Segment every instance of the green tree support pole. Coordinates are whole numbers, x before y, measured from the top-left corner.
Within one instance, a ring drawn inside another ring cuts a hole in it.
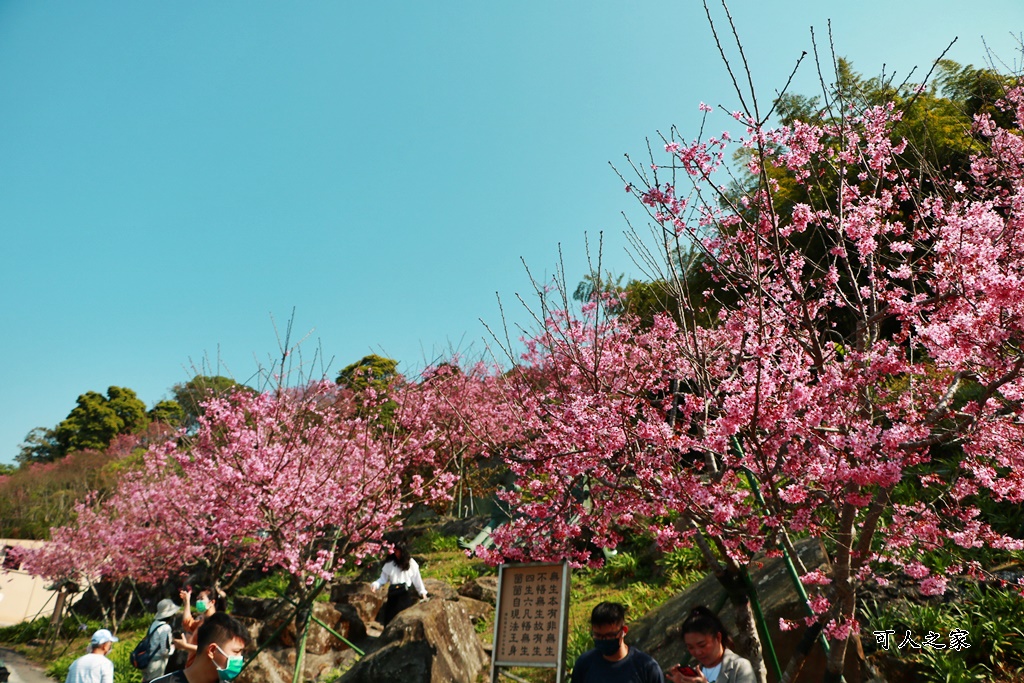
[[[809,603],[809,597],[799,577],[793,560],[784,544],[779,545],[788,574],[800,598],[806,613],[811,617],[817,617]],[[765,509],[766,504],[753,474],[748,469],[744,468],[745,475],[758,503]],[[817,638],[826,655],[830,652],[830,646],[823,632]]]
[[[779,545],[788,574],[808,616],[817,617],[810,605],[809,598],[796,570],[793,560],[784,544],[780,543]],[[768,509],[756,479],[751,471],[747,468],[743,468],[750,487],[758,503],[763,509]],[[823,631],[819,631],[817,639],[826,655],[830,652],[830,646]],[[744,574],[744,581],[749,584],[749,590],[753,604],[756,604],[756,596],[754,588],[745,571]],[[758,606],[755,610],[755,617],[757,618],[759,627],[767,629]],[[733,445],[742,457],[743,449],[738,440],[734,436]],[[774,662],[779,681],[782,677],[777,661]],[[769,643],[771,648],[770,638],[763,636]],[[840,681],[844,680],[841,676]]]
[[[767,625],[761,605],[757,596],[755,587],[745,567],[741,572],[741,577],[746,590],[762,642],[762,650],[778,681],[782,680],[782,672]]]

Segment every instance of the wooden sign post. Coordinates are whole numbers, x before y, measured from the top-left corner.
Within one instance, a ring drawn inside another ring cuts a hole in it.
[[[491,672],[491,683],[497,683],[500,669],[506,667],[538,667],[555,669],[557,683],[565,680],[565,660],[568,631],[568,614],[570,587],[570,571],[566,561],[561,563],[529,563],[500,565],[499,573]]]

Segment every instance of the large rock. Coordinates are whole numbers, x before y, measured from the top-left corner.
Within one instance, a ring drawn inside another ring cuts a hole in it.
[[[471,517],[450,519],[438,528],[438,533],[444,536],[471,537],[475,535],[487,524],[489,517],[485,515],[478,515]]]
[[[386,595],[385,591],[374,592],[371,588],[369,583],[363,582],[356,583],[337,583],[331,586],[331,599],[333,603],[351,605],[356,611],[359,617],[365,624],[374,620],[384,602]]]
[[[240,596],[233,599],[232,616],[249,618],[264,621],[271,619],[279,615],[288,608],[288,602],[282,599],[255,598]]]
[[[349,641],[362,639],[366,634],[366,627],[353,606],[342,604],[338,605],[316,602],[313,608],[313,616],[332,630]],[[320,655],[345,649],[349,646],[317,621],[311,621],[306,641],[306,651],[311,654]],[[290,618],[282,629],[282,620],[290,615],[290,611],[265,621],[260,637],[261,642],[269,639],[278,631],[275,643],[286,648],[297,648],[299,636],[294,617]]]
[[[724,599],[724,590],[716,578],[709,576],[665,602],[630,625],[628,641],[650,654],[665,668],[686,660],[688,655],[681,636],[681,624],[696,605],[704,605],[713,609]],[[803,633],[802,629],[784,632],[779,627],[780,619],[802,620],[806,614],[781,558],[765,559],[758,563],[753,563],[750,572],[781,667],[784,669]],[[814,647],[796,681],[800,683],[819,683],[825,667],[825,659],[820,647]],[[810,539],[797,544],[797,551],[804,565],[810,570],[825,564],[826,558],[818,540]],[[863,671],[863,654],[859,647],[848,647],[845,675],[846,681],[860,681],[866,678]],[[726,603],[718,613],[729,632],[736,633],[735,622],[730,605]],[[769,670],[769,683],[773,683],[775,678]]]
[[[404,526],[413,526],[427,522],[433,522],[439,520],[439,515],[434,509],[427,505],[419,503],[412,506],[406,515]]]
[[[462,596],[458,601],[466,610],[474,626],[479,622],[484,621],[493,616],[495,610],[495,606],[489,603],[471,598]]]
[[[269,648],[260,652],[254,660],[249,663],[237,680],[240,683],[292,683],[297,651],[291,648]],[[350,650],[346,652],[330,652],[319,655],[307,653],[303,661],[301,681],[318,681],[339,670],[348,668],[354,658],[354,653]]]
[[[382,634],[383,647],[362,659],[341,679],[347,683],[427,683],[433,682],[473,683],[488,664],[487,658],[477,637],[468,612],[460,599],[443,599],[436,597],[399,613]]]
[[[489,575],[468,580],[462,584],[458,590],[459,594],[466,597],[481,601],[488,602],[492,605],[496,605],[497,593],[497,576]]]
[[[457,600],[459,596],[458,592],[447,582],[435,579],[424,579],[424,585],[430,597],[438,597],[447,600]]]

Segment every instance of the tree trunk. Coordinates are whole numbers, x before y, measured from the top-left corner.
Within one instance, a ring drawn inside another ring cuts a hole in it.
[[[813,648],[820,635],[822,627],[820,623],[816,623],[807,629],[797,646],[795,651],[791,657],[784,672],[780,683],[792,683],[799,674],[802,669],[807,657]]]
[[[837,550],[834,565],[833,578],[834,596],[837,619],[841,625],[847,624],[854,618],[855,600],[855,591],[851,579],[852,555],[854,532],[854,525],[858,509],[849,503],[845,503],[842,509],[838,535],[836,539]],[[842,680],[849,637],[830,639],[831,646],[823,679],[824,683],[837,683]],[[847,492],[852,494],[858,492],[859,487],[851,485]]]
[[[716,575],[727,595],[734,614],[737,630],[734,640],[736,652],[746,657],[752,662],[758,683],[764,683],[767,679],[767,670],[764,658],[764,653],[755,618],[750,603],[740,569],[731,563],[726,570]]]

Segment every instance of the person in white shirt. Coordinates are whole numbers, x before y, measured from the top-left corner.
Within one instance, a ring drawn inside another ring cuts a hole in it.
[[[89,647],[89,653],[75,660],[70,667],[64,683],[113,683],[114,665],[107,657],[113,644],[119,640],[108,629],[99,629],[92,636]]]
[[[420,599],[426,599],[428,594],[422,580],[417,562],[410,554],[407,546],[401,542],[394,546],[393,552],[387,557],[379,578],[370,585],[374,593],[386,584],[390,584],[386,601],[377,615],[377,621],[384,627],[401,611],[415,604],[418,595]]]

